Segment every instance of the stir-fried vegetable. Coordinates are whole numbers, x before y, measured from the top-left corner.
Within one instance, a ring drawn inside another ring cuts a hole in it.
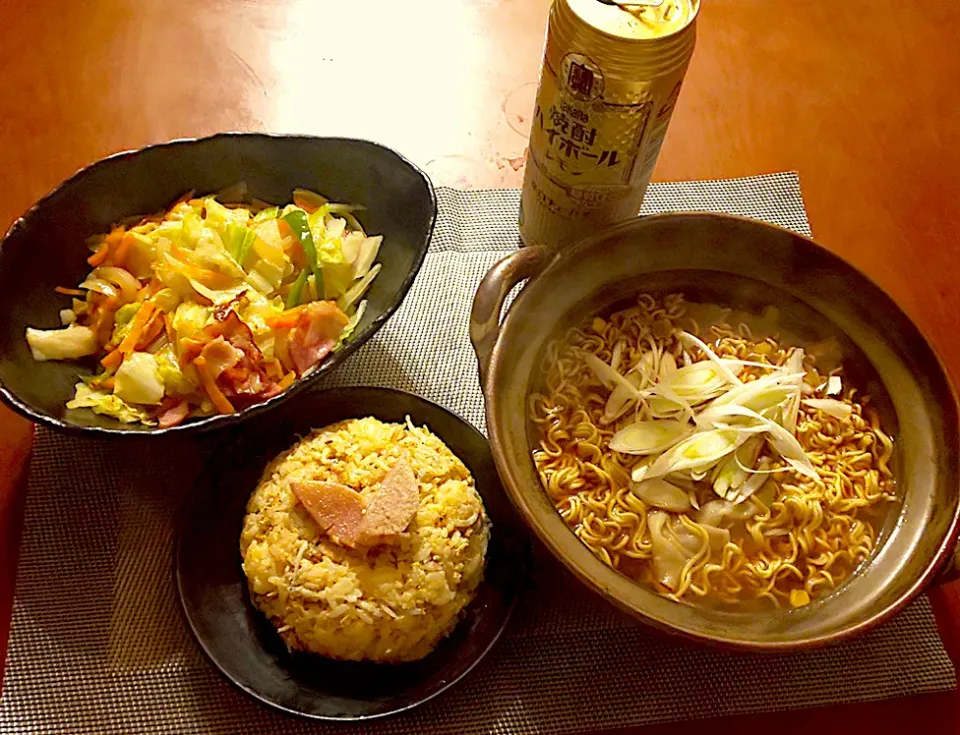
[[[100,390],[94,389],[82,382],[77,384],[74,398],[66,404],[67,408],[73,409],[80,408],[90,408],[96,413],[113,417],[125,423],[142,423],[150,425],[154,423],[147,410],[127,404],[118,396],[107,390]]]
[[[302,209],[294,209],[282,216],[283,221],[287,223],[303,250],[309,270],[314,276],[318,284],[322,283],[322,274],[318,260],[317,252],[306,214]]]
[[[78,288],[59,287],[56,291],[72,298],[70,308],[60,310],[62,329],[27,329],[26,338],[36,360],[60,360],[96,356],[100,372],[79,382],[69,408],[89,408],[122,421],[172,426],[188,417],[216,412],[229,413],[279,394],[312,370],[354,333],[366,309],[362,297],[382,267],[375,262],[383,239],[366,235],[353,213],[357,208],[330,202],[319,194],[297,189],[286,207],[266,206],[261,202],[235,203],[221,197],[183,198],[165,212],[144,217],[131,226],[119,225],[89,241],[91,271]],[[246,197],[246,187],[237,185],[222,196]]]
[[[72,324],[63,329],[43,330],[27,328],[26,333],[26,338],[34,359],[39,361],[73,359],[96,354],[98,347],[95,332],[88,327]]]

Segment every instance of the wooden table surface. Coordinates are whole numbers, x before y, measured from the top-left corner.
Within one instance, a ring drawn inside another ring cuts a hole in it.
[[[231,130],[340,134],[374,139],[395,147],[424,168],[439,186],[519,187],[549,0],[190,0],[91,0],[85,3],[37,0],[28,6],[0,2],[0,77],[3,81],[3,111],[0,115],[0,229],[74,170],[109,153],[164,140]],[[960,53],[960,4],[941,0],[778,0],[703,0],[697,50],[654,178],[661,180],[731,177],[786,170],[798,170],[812,228],[818,240],[865,271],[897,300],[930,338],[956,381],[960,380],[960,344],[954,328],[960,309],[960,265],[955,254],[960,237]],[[775,728],[781,733],[897,732],[920,723],[929,734],[960,731],[960,692],[806,711],[801,714],[739,717],[694,725],[649,728],[643,732],[732,732]],[[31,428],[0,405],[0,655],[5,651]],[[942,632],[955,661],[960,661],[960,593],[954,585],[931,593]]]

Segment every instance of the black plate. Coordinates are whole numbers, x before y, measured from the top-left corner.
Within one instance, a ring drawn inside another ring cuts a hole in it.
[[[265,703],[293,714],[328,720],[362,720],[404,711],[436,696],[467,674],[493,646],[504,628],[516,602],[528,563],[529,543],[502,488],[486,439],[465,421],[437,405],[401,391],[376,388],[349,388],[305,393],[248,427],[214,456],[200,476],[182,517],[175,558],[178,593],[189,625],[201,647],[229,681]],[[252,606],[240,564],[239,541],[246,502],[268,461],[310,431],[342,419],[368,416],[399,423],[409,416],[416,425],[426,425],[469,467],[493,525],[484,580],[456,629],[429,656],[417,662],[396,665],[341,662],[305,654],[290,654],[267,618]]]
[[[17,220],[0,243],[0,399],[29,419],[75,433],[152,435],[232,426],[289,399],[341,363],[380,328],[403,300],[422,264],[434,225],[437,205],[432,185],[424,173],[396,152],[375,143],[353,139],[226,133],[198,140],[181,140],[111,156],[77,172]],[[164,209],[188,190],[211,193],[245,180],[251,196],[279,204],[289,202],[294,188],[308,188],[336,200],[366,207],[357,217],[369,232],[385,236],[378,260],[384,267],[367,292],[368,308],[353,338],[310,376],[279,396],[229,416],[213,416],[166,429],[123,423],[85,409],[66,410],[79,374],[93,374],[94,362],[34,362],[25,339],[25,327],[59,328],[59,310],[69,306],[69,299],[53,292],[56,286],[76,286],[88,272],[86,238],[129,216]]]

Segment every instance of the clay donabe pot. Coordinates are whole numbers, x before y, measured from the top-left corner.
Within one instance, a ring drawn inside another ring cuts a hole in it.
[[[960,505],[958,490],[958,409],[956,395],[938,358],[917,328],[889,297],[860,272],[808,238],[782,228],[743,218],[704,213],[649,216],[624,222],[557,253],[525,247],[503,259],[488,272],[475,295],[470,332],[480,365],[488,430],[497,466],[516,510],[540,540],[584,584],[643,623],[694,640],[735,649],[785,651],[836,642],[864,632],[891,618],[931,583],[954,549]],[[568,327],[627,303],[643,292],[658,294],[683,292],[689,301],[709,302],[756,312],[776,306],[784,329],[810,343],[831,337],[843,346],[845,370],[870,394],[885,429],[895,437],[894,466],[900,500],[887,515],[875,553],[850,579],[827,596],[801,608],[758,613],[675,603],[608,567],[574,536],[541,486],[531,455],[538,442],[528,415],[528,396],[542,385],[541,363],[546,345]],[[524,278],[530,278],[501,321],[501,310],[511,289]]]

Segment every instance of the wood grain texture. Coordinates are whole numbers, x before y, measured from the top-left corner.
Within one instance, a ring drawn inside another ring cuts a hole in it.
[[[337,134],[376,139],[396,148],[427,170],[437,183],[465,187],[519,187],[549,0],[353,0],[95,0],[81,4],[36,0],[26,13],[19,3],[0,3],[0,68],[5,102],[0,121],[1,228],[75,169],[110,153],[172,138],[235,130]],[[960,379],[960,343],[953,327],[959,310],[960,170],[960,61],[960,4],[938,0],[851,0],[843,4],[826,0],[704,0],[697,50],[654,178],[663,180],[742,176],[788,169],[799,171],[810,220],[818,240],[865,271],[901,304],[936,346],[955,381]],[[648,732],[737,732],[764,728],[786,733],[869,731],[893,733],[916,724],[918,711],[931,734],[960,730],[960,693],[807,711],[801,715],[737,717],[705,724],[648,728]],[[22,479],[31,435],[27,424],[0,408],[0,530],[4,539],[0,585],[0,638],[6,638],[22,498]],[[955,661],[960,660],[960,588],[954,585],[932,593],[940,626]]]

